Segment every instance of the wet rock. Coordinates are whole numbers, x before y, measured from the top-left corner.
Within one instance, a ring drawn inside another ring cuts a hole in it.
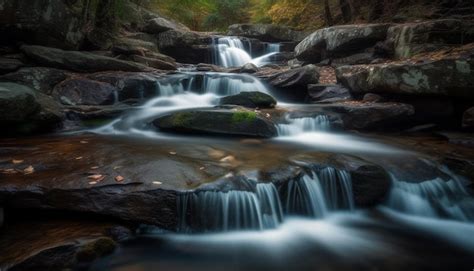
[[[471,107],[465,111],[463,115],[462,126],[465,128],[474,128],[474,107]]]
[[[153,68],[163,70],[177,70],[177,66],[176,63],[172,62],[165,61],[161,59],[158,58],[146,57],[138,55],[134,55],[129,58],[133,61]]]
[[[451,19],[444,19],[442,20],[437,20],[402,24],[391,26],[388,31],[387,39],[393,46],[396,58],[403,58],[410,57],[422,52],[427,52],[434,51],[445,48],[468,43],[474,41],[474,36],[467,34],[470,25],[461,20]]]
[[[163,131],[190,134],[208,134],[230,136],[259,137],[268,138],[276,136],[277,132],[275,126],[272,122],[252,111],[239,109],[235,110],[223,109],[204,109],[194,111],[178,112],[159,118],[153,121],[154,126]]]
[[[59,108],[52,98],[23,85],[12,83],[0,83],[0,122],[3,126],[9,128],[2,131],[4,133],[24,133],[26,134],[39,131],[48,131],[58,126],[61,122],[63,117],[59,110]]]
[[[287,41],[294,41],[298,42],[304,39],[306,33],[298,31],[293,30],[288,27],[270,24],[235,24],[230,26],[229,26],[227,34],[231,36],[239,36],[258,39],[262,41],[272,42]]]
[[[24,66],[24,63],[17,59],[11,58],[0,57],[0,74],[4,74],[6,73],[13,72]]]
[[[375,93],[382,94],[384,93],[433,96],[433,95],[442,96],[472,98],[474,94],[473,88],[474,84],[474,60],[468,59],[442,59],[417,63],[408,62],[366,65],[358,66],[344,66],[336,69],[336,74],[339,82],[340,82],[354,93]]]
[[[258,71],[258,67],[254,64],[252,63],[249,63],[245,64],[245,65],[241,67],[240,72],[241,73],[247,73],[252,74],[257,72]]]
[[[228,96],[221,98],[219,103],[222,105],[236,105],[243,106],[249,108],[273,108],[276,106],[277,102],[273,97],[267,94],[257,91],[252,92],[242,92],[236,95]]]
[[[307,89],[308,84],[317,84],[319,80],[319,70],[316,66],[312,65],[307,65],[303,67],[285,70],[273,69],[261,69],[261,71],[255,74],[258,77],[265,81],[272,86],[278,90],[280,90],[279,93],[289,99],[296,101],[304,101],[307,97],[308,94]]]
[[[48,95],[50,95],[55,85],[67,78],[67,76],[65,72],[61,70],[49,68],[39,67],[24,67],[17,71],[0,76],[0,82],[10,82],[22,84]]]
[[[132,232],[129,228],[122,226],[113,226],[106,230],[108,236],[109,236],[114,240],[120,242],[128,239],[132,236]]]
[[[337,102],[346,101],[352,99],[352,97],[349,90],[339,85],[314,84],[310,84],[308,87],[308,93],[310,98],[312,102],[324,103]]]
[[[329,105],[324,107],[325,109],[339,114],[343,120],[343,124],[346,129],[372,129],[395,130],[407,123],[411,122],[415,113],[413,106],[407,104],[397,103],[358,103],[360,102],[353,103],[350,102],[346,103],[338,103]]]
[[[365,102],[374,103],[383,102],[384,100],[384,98],[379,95],[372,93],[368,93],[363,96],[363,101]]]
[[[174,58],[179,62],[192,64],[205,63],[210,63],[212,51],[211,45],[212,41],[212,37],[210,35],[203,33],[187,31],[169,30],[158,34],[158,47],[161,52]]]
[[[0,18],[2,18],[2,23],[0,27],[0,34],[5,41],[21,41],[29,43],[68,49],[78,49],[84,40],[86,35],[85,26],[88,22],[82,19],[81,7],[82,3],[68,3],[71,1],[57,1],[41,0],[35,1],[20,0],[16,1],[1,1]]]
[[[141,100],[156,96],[159,89],[157,79],[161,78],[160,74],[150,73],[139,73],[117,72],[104,72],[93,74],[88,76],[89,79],[97,81],[104,82],[108,83],[114,86],[118,89],[118,101],[137,100]]]
[[[112,45],[111,50],[114,55],[140,55],[145,56],[146,52],[157,52],[156,42],[145,41],[136,39],[128,38],[122,38]]]
[[[23,45],[21,49],[27,56],[39,64],[44,66],[82,72],[115,71],[131,71],[136,72],[149,70],[147,67],[136,63],[124,61],[109,57],[101,56],[88,52],[68,51],[47,47],[27,45]]]
[[[307,37],[295,48],[296,58],[303,61],[311,63],[317,63],[326,58],[339,57],[345,57],[357,53],[362,50],[373,46],[378,42],[386,39],[389,24],[367,24],[365,25],[348,25],[331,27],[318,30]]]
[[[158,17],[152,19],[148,21],[144,27],[143,32],[151,34],[159,34],[166,31],[171,30],[191,31],[187,27],[181,24],[162,17]]]
[[[108,255],[113,253],[117,247],[117,243],[110,238],[105,237],[101,237],[86,244],[79,248],[75,255],[75,260],[79,263],[88,263],[92,262],[97,259]]]
[[[84,78],[77,78],[64,81],[56,86],[53,91],[53,95],[57,100],[66,105],[109,105],[115,103],[115,95],[119,90],[112,85],[107,83],[91,80]]]
[[[350,172],[352,180],[352,186],[354,195],[354,199],[356,206],[364,208],[368,207],[372,207],[377,205],[383,202],[387,195],[390,190],[391,184],[391,180],[389,175],[382,167],[373,165],[363,165]]]

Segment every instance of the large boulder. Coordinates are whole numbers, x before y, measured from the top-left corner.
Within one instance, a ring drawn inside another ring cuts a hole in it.
[[[383,93],[434,96],[432,95],[443,96],[474,98],[474,60],[470,59],[442,59],[438,60],[421,62],[405,62],[382,64],[378,64],[363,66],[347,66],[339,67],[336,71],[338,81],[348,88],[354,93]]]
[[[120,60],[110,57],[102,56],[88,52],[70,51],[66,51],[59,49],[40,46],[22,45],[21,49],[27,56],[39,64],[49,67],[70,70],[80,72],[94,72],[111,70],[120,71],[131,71],[135,72],[149,70],[146,66],[131,62]]]
[[[12,83],[0,83],[0,124],[7,129],[2,129],[2,133],[13,134],[18,133],[22,133],[26,134],[36,132],[45,132],[57,127],[61,123],[63,116],[58,106],[52,98],[23,85]]]
[[[252,111],[240,109],[233,110],[225,109],[204,109],[199,110],[175,113],[161,117],[153,121],[153,124],[162,131],[192,134],[206,134],[230,136],[257,137],[269,138],[277,135],[277,131],[274,124],[269,120]]]
[[[295,47],[296,58],[303,61],[313,63],[317,63],[327,58],[331,58],[346,57],[358,53],[362,50],[374,46],[377,42],[385,40],[387,35],[387,31],[390,25],[388,24],[368,24],[366,25],[349,25],[337,26],[321,29],[316,31],[307,37]]]
[[[312,102],[325,103],[337,102],[346,101],[352,99],[352,97],[348,89],[338,85],[314,84],[309,84],[308,87],[308,94]]]
[[[160,88],[158,81],[160,78],[159,74],[149,73],[116,72],[102,72],[89,75],[88,78],[95,81],[104,82],[112,85],[118,89],[117,101],[135,101],[149,98],[157,96],[159,94]]]
[[[264,68],[259,70],[255,75],[276,89],[280,96],[286,99],[294,101],[305,101],[308,95],[307,86],[310,84],[317,84],[319,80],[319,68],[314,65],[306,65],[306,66],[290,69],[280,69]]]
[[[143,29],[143,32],[151,34],[158,34],[169,30],[173,30],[190,31],[187,27],[177,22],[161,17],[157,17],[152,19],[147,22]]]
[[[2,57],[0,55],[0,74],[4,74],[6,73],[13,72],[24,66],[24,63],[18,59],[14,58],[10,58]]]
[[[62,48],[67,49],[79,49],[86,36],[85,30],[87,21],[81,19],[82,15],[82,6],[84,1],[37,0],[37,1],[22,0],[16,1],[0,1],[0,35],[4,41],[16,41],[20,40],[29,43]]]
[[[212,52],[212,37],[209,35],[204,33],[176,30],[169,30],[158,34],[158,47],[161,52],[174,58],[179,62],[184,63],[196,64],[201,63],[210,63]]]
[[[222,105],[236,105],[243,106],[249,108],[274,108],[277,102],[273,97],[267,94],[258,91],[248,92],[244,91],[236,95],[228,96],[221,98],[219,103]]]
[[[343,126],[347,129],[366,130],[396,130],[400,127],[412,122],[415,112],[414,108],[412,105],[400,103],[368,103],[361,102],[357,103],[336,103],[325,106],[324,109],[335,113],[339,114],[343,122]]]
[[[22,84],[48,95],[51,93],[55,85],[56,85],[67,78],[67,75],[64,71],[56,69],[43,67],[24,67],[17,71],[0,76],[0,82],[10,82]]]
[[[460,20],[452,19],[445,19],[441,20],[427,21],[415,23],[410,23],[391,26],[388,31],[387,40],[394,48],[394,53],[396,58],[404,58],[413,56],[421,52],[435,51],[444,48],[468,43],[474,41],[474,33],[469,34],[469,28],[473,29],[473,25]]]
[[[462,122],[463,127],[468,128],[474,128],[474,107],[471,107],[464,112]]]
[[[304,39],[306,33],[300,31],[296,31],[284,26],[280,26],[271,24],[236,24],[229,26],[227,34],[231,36],[241,36],[251,38],[255,38],[263,41],[272,42],[291,41],[298,42]]]
[[[107,105],[115,103],[115,99],[118,89],[111,84],[87,79],[85,78],[74,78],[62,82],[56,86],[53,92],[53,96],[57,98],[62,103],[66,105]]]

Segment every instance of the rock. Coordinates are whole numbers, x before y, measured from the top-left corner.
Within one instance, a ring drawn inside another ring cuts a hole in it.
[[[205,63],[210,63],[212,51],[212,38],[210,35],[203,33],[187,31],[169,30],[158,34],[158,47],[161,52],[174,58],[179,62],[192,64]]]
[[[186,26],[162,17],[158,17],[152,19],[147,22],[143,30],[143,32],[151,34],[159,34],[166,31],[171,30],[191,31]]]
[[[275,69],[262,69],[257,73],[255,75],[265,81],[277,90],[280,95],[293,101],[305,101],[308,95],[307,88],[308,84],[317,84],[319,80],[319,69],[313,65],[307,65],[299,68],[283,70]]]
[[[334,66],[350,65],[365,64],[370,64],[376,59],[373,52],[362,52],[364,53],[359,53],[340,58],[332,59],[331,61],[331,65]]]
[[[118,42],[114,43],[111,49],[110,49],[114,55],[140,55],[145,56],[146,52],[156,52],[158,51],[156,43],[136,39],[126,38],[121,38]]]
[[[252,74],[257,72],[258,71],[258,67],[254,64],[252,63],[248,63],[246,64],[240,68],[240,73],[247,73]]]
[[[65,72],[61,70],[49,68],[39,67],[25,67],[18,70],[18,71],[0,76],[0,82],[10,82],[22,84],[48,95],[51,94],[54,87],[56,85],[67,78],[67,76]]]
[[[461,20],[451,19],[444,19],[442,20],[437,20],[402,24],[391,26],[388,31],[387,40],[393,46],[396,58],[405,58],[410,57],[422,52],[427,52],[434,51],[445,48],[468,43],[474,41],[474,35],[466,34],[470,26]]]
[[[0,18],[2,18],[0,26],[0,34],[5,41],[22,41],[32,44],[36,44],[66,49],[79,49],[86,35],[85,31],[89,22],[82,19],[82,2],[71,4],[70,1],[59,1],[39,0],[34,2],[27,0],[20,0],[16,1],[2,1],[0,11]]]
[[[415,113],[413,106],[407,104],[397,103],[339,103],[335,104],[331,104],[324,107],[325,109],[339,114],[343,121],[344,128],[349,129],[354,129],[359,130],[370,129],[397,130],[400,126],[412,121]]]
[[[462,126],[465,128],[474,128],[474,107],[471,107],[464,112],[462,122]]]
[[[0,74],[4,74],[6,73],[13,72],[24,66],[24,63],[17,59],[11,58],[0,57]]]
[[[19,133],[22,134],[27,134],[35,132],[46,132],[59,126],[63,118],[62,112],[60,114],[59,108],[52,98],[36,91],[26,86],[13,83],[0,83],[0,124],[9,128],[1,132],[11,134]]]
[[[106,237],[101,237],[86,244],[79,248],[75,255],[75,258],[78,263],[88,263],[92,262],[97,259],[108,255],[114,252],[118,245],[115,241],[110,238]]]
[[[141,73],[119,72],[104,72],[93,74],[88,76],[89,79],[97,81],[104,82],[108,83],[114,86],[118,89],[118,101],[136,100],[140,100],[149,98],[157,96],[159,89],[160,91],[159,85],[157,80],[160,79],[160,75],[153,73]]]
[[[379,166],[371,165],[363,165],[350,172],[352,180],[352,187],[354,195],[354,200],[357,207],[365,208],[375,206],[383,202],[387,195],[390,190],[391,184],[391,179],[387,172],[383,168]]]
[[[130,57],[132,61],[157,69],[164,70],[177,70],[177,66],[176,63],[172,62],[165,61],[157,58],[146,57],[138,55],[134,55]]]
[[[53,95],[57,100],[66,105],[109,105],[115,103],[115,94],[119,91],[113,85],[106,83],[83,78],[76,78],[64,81],[56,86],[53,92]]]
[[[128,239],[132,237],[133,235],[132,231],[128,228],[123,226],[113,226],[106,230],[108,236],[109,236],[114,240],[118,242],[120,242]]]
[[[385,40],[387,35],[387,31],[390,25],[388,24],[367,24],[365,25],[349,25],[337,26],[321,29],[316,31],[306,38],[299,44],[295,47],[296,58],[303,61],[311,63],[317,63],[327,58],[334,58],[350,56],[367,48],[374,46],[377,42]]]
[[[417,63],[407,62],[380,64],[376,64],[364,66],[344,66],[336,69],[336,74],[339,81],[353,93],[402,94],[410,95],[441,96],[472,98],[474,94],[473,88],[474,84],[474,60],[470,59],[442,59]]]
[[[346,101],[352,99],[352,97],[349,90],[339,85],[314,84],[310,84],[308,87],[308,94],[312,102],[324,103],[337,102]]]
[[[234,36],[239,36],[258,39],[262,41],[272,42],[287,41],[294,41],[298,42],[304,39],[306,33],[298,31],[293,30],[287,27],[270,24],[236,24],[229,26],[227,35]]]
[[[101,56],[87,52],[71,51],[66,51],[53,48],[38,46],[24,45],[20,48],[26,55],[39,64],[44,66],[69,70],[80,72],[89,72],[108,71],[112,70],[117,71],[131,71],[136,72],[150,70],[147,67],[136,63],[124,61],[109,57]]]
[[[230,136],[259,137],[268,138],[276,136],[277,132],[274,124],[256,113],[252,111],[243,110],[213,109],[198,110],[174,113],[157,119],[153,121],[154,126],[162,131],[192,134],[208,134]]]
[[[251,108],[274,108],[277,102],[272,96],[261,92],[255,91],[253,92],[242,92],[236,95],[228,96],[221,98],[219,103],[222,105],[237,105],[246,107]]]
[[[371,93],[368,93],[363,96],[363,101],[366,102],[374,103],[383,102],[384,98],[379,95]]]

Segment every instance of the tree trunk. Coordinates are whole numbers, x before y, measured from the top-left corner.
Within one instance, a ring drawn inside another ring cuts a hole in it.
[[[345,23],[348,23],[352,21],[352,13],[350,5],[349,0],[340,0],[339,3],[340,3],[340,7],[343,19]]]
[[[324,3],[324,10],[325,22],[327,26],[331,26],[334,25],[334,24],[330,8],[329,4],[329,0],[325,0]]]

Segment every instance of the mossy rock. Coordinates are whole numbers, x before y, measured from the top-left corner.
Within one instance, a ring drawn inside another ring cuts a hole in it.
[[[253,92],[242,92],[236,95],[228,96],[221,98],[220,103],[222,105],[237,105],[246,107],[251,108],[274,108],[277,102],[272,96],[261,92],[255,91]]]
[[[252,111],[239,109],[238,110],[218,109],[204,109],[201,110],[178,112],[165,116],[159,118],[153,121],[153,125],[161,131],[168,132],[191,134],[209,134],[229,136],[258,137],[267,138],[276,136],[277,132],[274,124],[269,120]]]

